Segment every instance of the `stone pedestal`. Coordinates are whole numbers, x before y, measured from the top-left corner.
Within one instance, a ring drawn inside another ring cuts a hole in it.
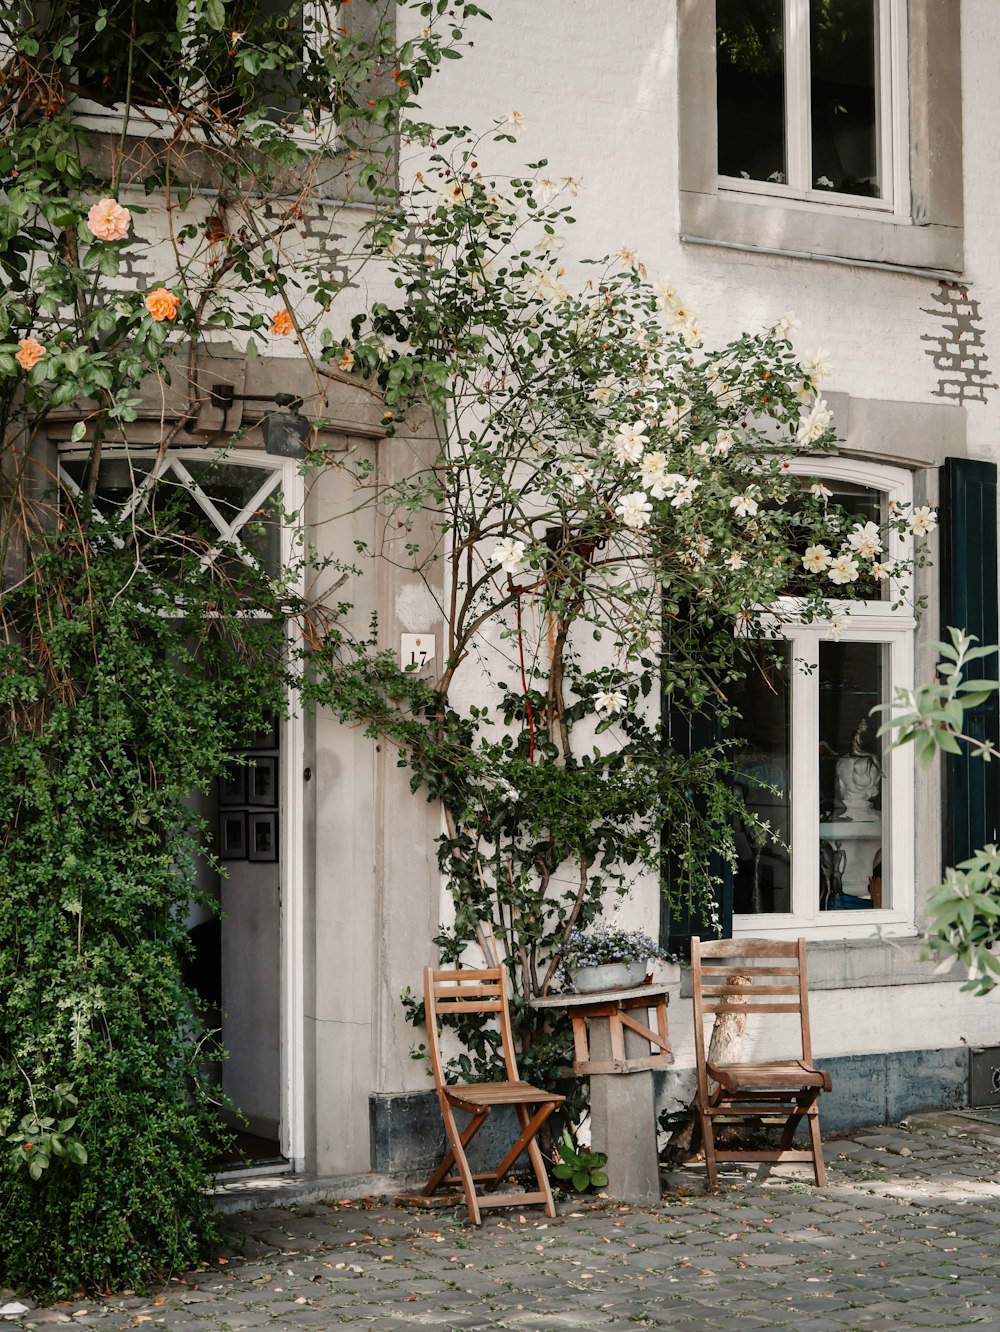
[[[645,1070],[627,1074],[592,1074],[590,1080],[592,1150],[607,1153],[608,1195],[627,1202],[646,1202],[660,1199],[660,1187],[653,1078],[653,1071]],[[599,1021],[592,1024],[590,1037],[591,1053],[595,1060],[611,1059],[611,1038],[609,1024]],[[640,1057],[648,1054],[648,1044],[636,1033],[626,1031],[626,1053]]]
[[[881,847],[882,840],[880,816],[872,814],[870,818],[863,820],[840,819],[820,823],[820,839],[844,851],[845,861],[842,877],[842,890],[855,897],[870,898],[869,881],[872,875],[875,858]]]
[[[560,995],[531,1001],[531,1008],[566,1007],[573,1022],[575,1051],[574,1072],[590,1078],[592,1149],[607,1153],[608,1195],[621,1201],[646,1202],[660,1198],[653,1069],[672,1064],[667,1024],[668,986],[647,984],[627,989],[597,993]]]

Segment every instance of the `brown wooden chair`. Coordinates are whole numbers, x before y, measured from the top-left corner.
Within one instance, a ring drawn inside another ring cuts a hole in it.
[[[565,1097],[533,1087],[519,1078],[509,1013],[506,968],[500,966],[487,969],[437,970],[431,967],[424,968],[424,991],[429,1051],[449,1149],[425,1185],[424,1196],[461,1183],[472,1224],[481,1225],[481,1209],[543,1203],[546,1216],[555,1217],[554,1200],[536,1134]],[[503,1081],[450,1085],[445,1081],[439,1042],[439,1019],[445,1015],[481,1013],[494,1014],[499,1026],[507,1078]],[[496,1106],[513,1106],[521,1133],[494,1170],[473,1175],[465,1153],[469,1144]],[[537,1182],[537,1191],[505,1194],[493,1193],[526,1150]],[[473,1116],[461,1132],[456,1121],[456,1109]],[[484,1184],[485,1194],[477,1191],[477,1183]]]
[[[813,1066],[809,1024],[805,941],[781,942],[743,939],[705,942],[692,938],[691,951],[697,1079],[696,1101],[710,1187],[717,1188],[717,1162],[761,1162],[764,1176],[775,1163],[812,1162],[817,1186],[825,1186],[826,1180],[816,1101],[821,1092],[832,1090],[830,1074]],[[781,1062],[741,1062],[739,1047],[748,1017],[757,1014],[797,1014],[801,1056]],[[714,1139],[718,1123],[745,1123],[764,1120],[784,1125],[778,1148],[767,1150],[751,1147],[718,1149]],[[794,1135],[803,1118],[808,1126],[810,1150],[792,1149]],[[715,1025],[707,1056],[705,1048],[705,1020],[715,1014]]]

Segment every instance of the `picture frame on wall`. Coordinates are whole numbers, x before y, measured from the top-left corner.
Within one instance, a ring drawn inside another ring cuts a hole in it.
[[[247,804],[276,807],[278,803],[278,760],[274,757],[257,757],[252,759],[247,769],[248,779]]]
[[[247,770],[244,765],[234,760],[227,764],[225,772],[218,780],[218,794],[220,806],[239,806],[247,803]]]
[[[265,813],[251,812],[248,817],[248,838],[247,859],[256,862],[273,862],[278,860],[277,835],[277,812],[273,811]]]
[[[219,834],[217,854],[221,860],[247,860],[247,814],[243,811],[221,810],[219,817]]]

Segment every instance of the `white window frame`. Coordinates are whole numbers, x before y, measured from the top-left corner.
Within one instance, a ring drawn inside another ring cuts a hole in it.
[[[789,770],[791,911],[782,913],[733,914],[733,937],[793,934],[809,939],[871,937],[877,928],[887,937],[915,934],[914,794],[915,775],[912,745],[884,751],[888,778],[882,812],[883,848],[888,848],[885,875],[887,907],[876,909],[821,911],[819,869],[819,654],[821,642],[831,639],[826,622],[806,624],[796,618],[794,599],[787,599],[779,609],[780,636],[791,644]],[[830,599],[832,608],[848,617],[839,641],[885,645],[885,701],[892,700],[897,686],[913,686],[915,618],[909,603],[894,611],[891,603],[910,591],[906,582],[890,580],[890,600],[854,601]],[[896,504],[912,503],[912,481],[907,471],[844,459],[795,459],[793,472],[875,488]],[[894,533],[887,553],[896,560],[909,558],[912,542]]]
[[[855,217],[878,213],[908,218],[910,207],[908,160],[908,113],[906,0],[874,0],[877,16],[877,61],[876,148],[882,197],[874,199],[813,188],[811,166],[811,126],[809,0],[784,0],[785,115],[787,182],[783,184],[717,175],[720,194],[759,196],[808,211],[835,208]]]
[[[128,109],[123,102],[108,106],[84,97],[76,97],[71,104],[74,122],[85,128],[119,136],[125,127],[127,114],[127,135],[134,138],[172,139],[176,132],[176,122],[168,108],[144,103],[133,103]],[[291,141],[299,145],[336,147],[338,134],[334,116],[331,111],[314,122],[315,132],[310,132],[305,126],[297,125],[285,131]],[[306,41],[314,40],[323,12],[322,6],[315,1],[303,5],[302,14],[310,16],[313,25],[306,35]],[[186,132],[195,140],[203,138],[196,127]]]

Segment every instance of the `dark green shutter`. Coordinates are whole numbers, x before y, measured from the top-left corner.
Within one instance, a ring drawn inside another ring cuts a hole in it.
[[[997,466],[992,463],[949,457],[942,468],[941,513],[941,637],[947,639],[947,626],[958,627],[990,646],[998,642],[997,567]],[[1000,830],[1000,762],[986,762],[966,754],[944,756],[944,863],[954,866],[988,843],[997,841]],[[1000,700],[995,696],[966,716],[966,732],[1000,747]],[[997,657],[971,662],[966,678],[997,678]]]

